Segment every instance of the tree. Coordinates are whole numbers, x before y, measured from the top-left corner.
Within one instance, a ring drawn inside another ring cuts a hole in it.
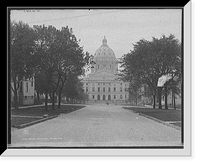
[[[45,94],[45,110],[48,110],[48,106],[47,108],[48,102],[48,94],[50,93],[49,89],[50,89],[49,83],[48,83],[46,75],[44,71],[42,69],[39,73],[39,71],[35,73],[35,90],[37,94],[37,98],[39,103],[39,95],[41,94]]]
[[[141,97],[141,92],[140,91],[141,87],[141,83],[140,83],[137,81],[133,82],[132,81],[129,85],[128,92],[129,90],[129,99],[132,99],[130,101],[134,100],[135,105],[137,105],[138,101]]]
[[[88,99],[88,95],[84,92],[83,85],[83,84],[80,79],[76,77],[77,78],[68,79],[67,83],[64,85],[62,93],[66,98],[68,103],[83,102]]]
[[[75,79],[79,76],[85,73],[83,68],[86,64],[88,61],[88,55],[87,51],[85,55],[83,52],[83,48],[79,46],[79,44],[75,36],[74,34],[73,36],[73,31],[67,27],[63,27],[59,33],[57,39],[57,45],[59,52],[58,52],[60,63],[59,61],[58,75],[58,79],[60,79],[59,83],[58,84],[58,96],[59,100],[58,104],[58,108],[60,108],[60,106],[62,90],[64,86],[68,79]]]
[[[75,85],[76,95],[75,96],[76,102],[80,102],[78,103],[83,102],[85,103],[85,99],[86,101],[88,99],[88,95],[89,94],[85,93],[84,92],[83,84],[80,79],[77,79],[77,81]]]
[[[18,91],[20,86],[20,82],[25,79],[33,76],[33,72],[34,64],[32,61],[32,57],[34,52],[34,48],[36,36],[32,28],[29,27],[29,25],[22,22],[11,22],[10,25],[10,56],[11,82],[10,86],[14,96],[15,109],[18,109]]]
[[[72,88],[75,87],[70,85],[71,81],[73,83],[75,83],[75,81],[77,78],[77,76],[75,72],[71,71],[67,72],[66,70],[60,77],[61,80],[59,85],[58,92],[58,108],[60,108],[61,99],[63,91],[63,88],[67,89],[66,88],[67,86],[72,87],[71,91],[72,90],[74,89]]]
[[[173,75],[171,80],[168,82],[167,83],[168,90],[167,93],[168,95],[171,91],[172,101],[171,103],[174,108],[175,110],[176,108],[176,96],[182,97],[181,96],[181,86],[180,88],[181,84],[181,76],[177,76],[173,77],[175,76]]]
[[[165,37],[164,34],[160,39],[152,38],[152,41],[148,41],[144,39],[141,40],[132,46],[134,46],[134,49],[130,52],[126,54],[121,58],[121,62],[123,69],[121,75],[121,77],[125,80],[130,82],[137,81],[148,86],[149,92],[152,93],[154,99],[154,103],[153,108],[155,108],[155,101],[158,90],[157,85],[159,77],[163,75],[169,74],[173,74],[179,76],[180,76],[181,67],[181,47],[179,41],[175,39],[174,35],[170,35],[169,37]],[[165,86],[165,94],[167,91],[167,83]]]
[[[45,27],[44,25],[42,26],[34,26],[38,39],[36,43],[36,47],[35,51],[38,67],[39,72],[43,72],[46,76],[46,80],[49,85],[47,91],[46,89],[46,94],[51,94],[52,104],[52,109],[54,109],[55,102],[54,100],[56,92],[59,97],[59,102],[58,106],[60,107],[60,103],[62,90],[64,85],[69,77],[70,74],[76,77],[83,74],[83,67],[86,63],[82,47],[80,47],[78,41],[73,33],[72,28],[67,28],[69,26],[63,27],[59,30],[52,26]]]
[[[63,88],[63,91],[62,92],[65,97],[66,97],[68,102],[69,102],[69,99],[72,104],[78,94],[78,92],[76,88],[76,83],[77,85],[78,79],[76,78],[71,78],[73,79],[68,79]]]
[[[147,85],[150,92],[151,93],[152,93],[154,99],[154,103],[153,108],[155,108],[155,101],[157,90],[157,83],[160,73],[155,73],[157,72],[157,68],[154,68],[153,61],[154,63],[154,55],[156,54],[152,54],[151,45],[152,44],[148,41],[143,39],[135,44],[134,45],[134,50],[133,50],[129,53],[125,54],[121,59],[120,64],[121,62],[121,67],[123,68],[120,75],[122,78],[122,79],[131,83],[133,83],[131,82],[137,83],[135,82]]]
[[[158,64],[157,67],[161,74],[164,75],[172,75],[172,80],[174,76],[175,77],[181,77],[181,45],[174,35],[169,35],[171,36],[167,37],[163,35],[160,39],[153,38],[152,45],[152,52],[157,53],[157,58],[155,66]],[[167,101],[168,95],[170,89],[168,86],[169,83],[167,81],[164,86],[165,105],[165,109],[168,109],[168,105]]]
[[[48,93],[49,95],[52,91],[52,87],[56,84],[53,84],[54,72],[56,71],[57,67],[57,60],[55,60],[55,56],[53,48],[52,48],[56,38],[56,28],[55,28],[52,26],[45,27],[44,25],[42,26],[37,26],[34,26],[34,30],[36,35],[37,35],[37,39],[35,43],[35,47],[34,60],[37,65],[36,69],[36,73],[43,75],[43,77],[45,77],[44,81],[39,81],[40,85],[38,86],[44,86],[45,84],[45,91],[44,89],[45,95],[45,110],[48,110],[47,104],[48,102]],[[53,106],[52,106],[53,108],[55,107]]]

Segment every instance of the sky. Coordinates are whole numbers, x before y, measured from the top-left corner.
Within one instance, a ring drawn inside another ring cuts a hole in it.
[[[90,54],[94,54],[97,49],[101,46],[104,36],[106,37],[108,46],[114,51],[116,58],[120,58],[123,55],[133,50],[133,44],[141,39],[145,39],[151,41],[153,37],[159,38],[163,35],[168,36],[172,33],[181,42],[181,29],[182,9],[89,9],[48,9],[42,10],[38,9],[34,10],[22,10],[11,10],[10,17],[11,21],[22,21],[29,24],[30,26],[37,25],[52,25],[59,29],[66,26],[73,29],[73,33],[74,33],[77,39],[80,39],[80,46],[82,46],[85,53],[87,50]]]

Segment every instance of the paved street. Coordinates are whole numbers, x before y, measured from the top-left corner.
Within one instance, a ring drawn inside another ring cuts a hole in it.
[[[58,117],[35,125],[18,130],[12,129],[12,146],[29,147],[35,146],[52,147],[65,147],[82,146],[86,147],[107,146],[181,146],[181,131],[175,129],[144,117],[134,113],[132,111],[126,110],[116,105],[103,105],[87,105],[86,107],[68,114],[63,114]]]

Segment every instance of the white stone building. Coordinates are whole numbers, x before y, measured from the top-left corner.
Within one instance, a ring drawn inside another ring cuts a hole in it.
[[[34,78],[30,78],[30,79],[23,80],[19,83],[18,96],[19,105],[30,105],[34,104],[34,99],[35,89]],[[15,101],[14,100],[14,95],[12,89],[11,91],[11,102]]]
[[[87,94],[88,94],[89,98],[88,102],[91,103],[113,103],[117,104],[124,103],[128,101],[129,93],[127,89],[128,89],[128,83],[119,80],[117,75],[118,65],[117,60],[115,56],[114,51],[107,45],[107,41],[105,37],[103,38],[102,45],[97,50],[94,55],[93,61],[94,63],[91,67],[91,73],[86,76],[82,81],[84,85],[84,89]]]

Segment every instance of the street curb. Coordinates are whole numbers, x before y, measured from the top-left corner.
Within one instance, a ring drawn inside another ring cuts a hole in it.
[[[138,114],[145,117],[153,120],[167,126],[174,128],[178,130],[181,130],[181,127],[176,126],[172,124],[167,123],[163,121],[153,117],[140,113],[136,113]],[[134,113],[135,113],[135,112],[134,111]]]
[[[31,122],[19,125],[15,125],[12,127],[20,129],[23,128],[36,124],[42,122],[52,119],[56,117],[58,117],[58,115],[54,115],[56,116],[53,116],[45,118]]]

